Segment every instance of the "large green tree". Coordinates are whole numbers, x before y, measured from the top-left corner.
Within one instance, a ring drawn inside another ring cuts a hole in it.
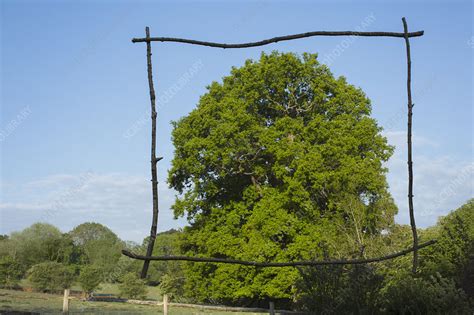
[[[52,261],[68,263],[73,255],[73,245],[71,240],[56,227],[50,224],[44,223],[36,223],[20,232],[13,232],[10,238],[4,241],[8,250],[8,254],[16,259],[27,269],[36,264],[47,261]]]
[[[82,264],[86,264],[93,265],[102,269],[104,273],[104,277],[107,278],[110,273],[116,272],[116,266],[121,256],[121,250],[124,246],[124,244],[115,233],[108,228],[98,223],[88,222],[79,225],[68,233],[74,244],[82,254],[81,256]]]
[[[190,223],[183,233],[182,249],[187,255],[221,257],[261,261],[285,261],[320,258],[327,256],[364,255],[364,237],[378,233],[392,223],[396,208],[388,193],[383,164],[390,156],[392,151],[375,120],[370,117],[372,103],[361,90],[347,83],[344,77],[335,78],[326,66],[318,62],[316,54],[299,55],[275,52],[270,54],[262,54],[259,61],[248,60],[241,68],[233,68],[230,75],[223,78],[223,83],[213,82],[190,114],[174,123],[173,138],[175,153],[168,179],[170,186],[180,193],[173,207],[176,216],[186,215]],[[235,265],[190,264],[186,270],[188,295],[198,300],[228,302],[291,298],[298,271],[292,268],[257,269]],[[349,246],[355,253],[339,250],[349,231],[363,236],[356,246]]]

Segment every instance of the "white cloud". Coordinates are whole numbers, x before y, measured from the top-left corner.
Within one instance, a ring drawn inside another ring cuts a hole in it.
[[[20,230],[35,222],[48,222],[59,227],[64,231],[68,231],[78,224],[89,221],[99,222],[109,227],[123,239],[141,242],[149,232],[151,215],[151,187],[149,179],[144,177],[117,173],[99,174],[89,172],[84,174],[74,175],[66,174],[54,175],[28,182],[22,185],[5,185],[4,194],[4,201],[8,196],[8,202],[0,202],[1,219],[0,224],[0,233],[9,233],[13,231]],[[184,219],[174,220],[170,207],[174,199],[175,192],[167,188],[164,183],[159,183],[160,202],[159,231],[184,226]],[[33,190],[36,194],[29,194]]]
[[[435,141],[419,136],[413,136],[413,143],[414,153],[413,157],[414,167],[414,209],[417,226],[424,227],[434,225],[437,221],[439,216],[442,216],[457,208],[473,197],[473,181],[474,165],[471,161],[459,160],[447,155],[439,155],[432,152],[441,146]],[[389,143],[396,146],[395,153],[386,165],[389,169],[388,180],[391,192],[399,208],[399,213],[397,217],[397,222],[409,224],[408,207],[408,180],[406,131],[395,131],[383,133],[388,139]]]
[[[38,189],[36,188],[42,188],[47,187],[49,188],[54,187],[58,188],[57,187],[65,184],[69,184],[74,181],[78,179],[78,177],[73,175],[67,174],[56,174],[43,178],[34,180],[27,183],[26,184],[27,187]]]

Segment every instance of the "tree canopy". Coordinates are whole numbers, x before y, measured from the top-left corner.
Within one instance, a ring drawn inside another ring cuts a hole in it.
[[[6,239],[7,243],[11,245],[9,251],[12,256],[17,258],[25,266],[26,270],[35,264],[45,261],[68,262],[71,254],[72,254],[72,244],[71,240],[64,236],[58,228],[50,224],[44,223],[36,223],[20,232],[14,232],[9,239]]]
[[[99,266],[105,271],[108,270],[113,270],[121,255],[120,251],[124,245],[117,235],[108,228],[98,223],[88,222],[79,225],[70,232],[68,234],[74,243],[83,253],[82,258],[87,263]]]
[[[287,261],[303,259],[316,259],[325,256],[349,255],[338,250],[341,227],[366,235],[377,234],[392,223],[396,208],[388,192],[383,162],[388,160],[393,149],[381,134],[381,129],[371,115],[371,102],[361,90],[348,83],[344,77],[335,78],[326,66],[318,62],[316,54],[274,53],[262,55],[259,61],[247,60],[242,67],[233,69],[220,83],[213,82],[190,114],[175,122],[172,136],[176,151],[168,177],[169,185],[180,193],[173,207],[176,216],[186,215],[191,225],[184,230],[182,248],[187,254],[261,261]],[[249,298],[289,298],[298,272],[290,268],[258,270],[240,266],[229,265],[217,267],[197,264],[187,270],[189,282],[198,298],[218,300]],[[360,243],[354,255],[365,251]]]

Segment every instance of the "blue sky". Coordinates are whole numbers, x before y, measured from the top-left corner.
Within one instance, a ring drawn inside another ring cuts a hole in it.
[[[97,221],[110,227],[124,239],[140,241],[148,234],[151,214],[151,198],[149,166],[150,125],[148,119],[149,102],[146,72],[145,44],[131,44],[131,37],[144,37],[144,26],[150,26],[152,35],[190,38],[229,43],[247,42],[277,36],[316,30],[353,30],[360,27],[368,31],[403,31],[401,17],[406,16],[410,31],[425,30],[425,36],[412,39],[414,114],[415,209],[418,225],[422,227],[433,225],[438,217],[461,205],[473,196],[472,61],[474,44],[471,1],[367,1],[363,2],[247,1],[232,2],[202,1],[173,2],[151,1],[23,1],[2,0],[1,5],[1,104],[0,136],[1,152],[0,235],[22,229],[39,220],[49,222],[66,231],[85,221]],[[186,221],[173,219],[169,208],[174,199],[174,192],[168,189],[165,180],[173,153],[170,123],[192,110],[208,84],[227,74],[232,66],[240,66],[248,58],[257,58],[262,51],[317,52],[337,76],[344,75],[350,83],[362,88],[373,102],[373,115],[384,128],[390,143],[396,146],[396,152],[388,164],[390,189],[399,207],[398,223],[408,223],[406,192],[406,68],[404,41],[399,38],[371,38],[316,37],[243,50],[226,50],[169,43],[153,43],[155,85],[159,99],[158,122],[158,152],[164,159],[159,165],[160,191],[160,215],[159,230],[182,226]]]

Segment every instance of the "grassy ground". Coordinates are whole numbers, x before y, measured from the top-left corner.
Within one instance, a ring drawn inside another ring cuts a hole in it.
[[[0,289],[0,313],[8,311],[34,312],[42,314],[61,314],[62,306],[62,296],[49,294]],[[87,302],[76,299],[70,300],[70,314],[145,314],[157,314],[162,313],[162,307],[149,305],[137,305],[126,303],[110,302]],[[222,312],[206,311],[204,312],[189,308],[185,308],[171,307],[169,311],[169,315],[200,314],[227,315],[233,315],[244,314],[248,315],[253,313]]]
[[[115,284],[109,283],[102,283],[96,291],[95,289],[95,293],[102,294],[111,294],[118,297],[119,295],[119,289],[118,284],[114,283]],[[150,300],[162,301],[162,295],[158,287],[153,287],[149,286],[147,289],[147,299]],[[20,286],[23,288],[31,288],[31,285],[27,279],[22,279],[20,282]],[[71,288],[72,291],[82,291],[82,290],[79,284],[74,284]]]
[[[119,294],[119,289],[117,284],[104,283],[100,285],[99,289],[95,291],[95,293],[104,294],[112,294],[116,296],[120,295]],[[153,287],[149,286],[147,289],[147,299],[150,300],[162,301],[162,295],[158,287]],[[80,290],[80,287],[78,287],[77,290]]]

